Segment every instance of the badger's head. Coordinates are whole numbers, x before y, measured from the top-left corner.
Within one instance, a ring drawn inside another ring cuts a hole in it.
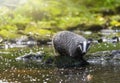
[[[82,53],[83,54],[84,54],[88,51],[90,47],[91,41],[84,41],[79,43],[78,47]]]

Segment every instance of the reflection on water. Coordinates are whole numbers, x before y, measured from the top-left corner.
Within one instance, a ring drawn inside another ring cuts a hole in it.
[[[79,68],[75,69],[77,68],[69,69],[56,69],[58,68],[50,69],[31,69],[27,68],[29,69],[25,69],[9,68],[11,69],[7,69],[1,72],[0,73],[0,79],[5,82],[23,82],[21,83],[26,82],[33,82],[48,83],[63,83],[61,82],[66,83],[79,83],[77,82],[83,83],[87,81],[87,75],[91,75],[89,73],[91,72],[86,68]]]
[[[119,61],[115,62],[114,61],[108,62],[104,62],[103,59],[89,59],[90,65],[85,67],[76,67],[66,68],[48,67],[43,67],[38,64],[34,63],[27,63],[17,62],[14,58],[13,60],[13,56],[15,58],[19,56],[17,55],[23,55],[26,51],[22,49],[17,51],[16,52],[15,50],[13,54],[7,53],[0,54],[0,83],[7,83],[11,82],[16,83],[120,83],[120,73],[119,75],[120,69],[120,63]],[[41,48],[45,49],[42,47],[38,49],[37,48],[33,48],[38,51],[37,52],[41,50]],[[28,54],[29,52],[29,51],[27,52]],[[7,56],[7,57],[8,58],[4,57]],[[10,57],[8,57],[8,56],[12,56]],[[17,53],[18,52],[20,53]]]
[[[2,82],[6,82],[23,83],[28,82],[28,83],[32,82],[49,83],[88,83],[86,82],[91,83],[119,83],[120,81],[120,73],[119,75],[120,70],[119,66],[104,66],[104,67],[100,65],[91,65],[87,67],[77,68],[69,68],[64,69],[60,68],[62,69],[54,68],[29,68],[29,67],[27,68],[23,67],[19,68],[15,67],[10,67],[5,69],[1,69],[0,74],[0,78]]]

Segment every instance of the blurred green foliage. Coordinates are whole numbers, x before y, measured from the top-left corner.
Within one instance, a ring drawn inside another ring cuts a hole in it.
[[[87,30],[90,26],[95,25],[99,25],[103,27],[109,20],[109,25],[106,27],[104,28],[112,28],[116,27],[119,28],[120,26],[120,15],[119,17],[120,9],[120,0],[78,0],[26,0],[26,3],[19,5],[14,8],[5,6],[0,7],[0,36],[6,38],[15,38],[20,36],[21,35],[27,35],[28,33],[32,33],[33,35],[37,35],[36,34],[44,38],[43,36],[50,35],[54,34],[56,31],[63,30],[72,30],[77,28],[79,30]],[[23,33],[18,33],[21,32]]]

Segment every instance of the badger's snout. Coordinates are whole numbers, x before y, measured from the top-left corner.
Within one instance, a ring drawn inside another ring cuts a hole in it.
[[[82,54],[86,54],[86,51],[85,51],[83,52],[82,53]]]

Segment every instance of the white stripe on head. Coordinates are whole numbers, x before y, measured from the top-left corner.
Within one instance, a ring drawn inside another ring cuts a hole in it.
[[[85,53],[86,53],[87,49],[86,51],[87,43],[87,41],[83,41],[83,48],[82,52]]]

